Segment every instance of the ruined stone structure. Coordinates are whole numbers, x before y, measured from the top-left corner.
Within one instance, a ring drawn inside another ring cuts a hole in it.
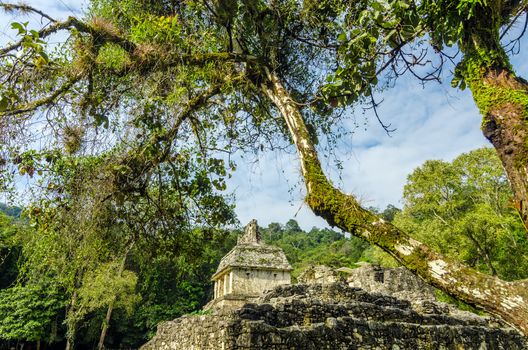
[[[185,316],[159,325],[157,335],[141,349],[146,350],[258,350],[262,349],[277,350],[363,349],[374,350],[432,349],[455,350],[515,350],[528,349],[528,344],[521,334],[492,318],[479,316],[462,311],[452,312],[453,308],[434,300],[434,295],[428,286],[403,269],[385,269],[368,265],[354,270],[336,271],[326,268],[316,268],[304,275],[304,284],[278,286],[254,301],[236,309],[217,308],[204,315]],[[408,298],[421,301],[415,304],[401,298]],[[364,284],[369,291],[351,285]],[[407,294],[402,290],[397,288],[407,288]],[[398,294],[400,299],[388,294]]]
[[[225,307],[239,307],[252,300],[262,295],[264,291],[272,289],[277,286],[291,283],[290,273],[292,269],[282,249],[264,244],[261,239],[256,220],[252,220],[246,227],[243,235],[238,238],[237,245],[225,256],[221,260],[216,272],[212,277],[214,284],[214,300],[206,306],[206,309]]]
[[[359,287],[368,292],[373,292],[387,294],[402,299],[410,300],[423,299],[435,299],[434,290],[431,286],[427,284],[421,279],[417,277],[404,267],[389,269],[377,265],[367,264],[362,264],[362,266],[355,269],[338,269],[339,272],[343,272],[346,277],[347,284],[353,287]]]

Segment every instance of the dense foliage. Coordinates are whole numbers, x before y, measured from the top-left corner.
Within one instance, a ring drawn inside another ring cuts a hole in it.
[[[115,306],[106,341],[108,346],[127,346],[136,347],[147,341],[154,333],[158,322],[173,319],[184,314],[199,311],[212,297],[212,283],[210,279],[223,255],[235,245],[237,235],[242,234],[238,230],[211,235],[207,229],[196,229],[186,235],[188,239],[194,239],[183,248],[177,240],[167,239],[156,241],[156,245],[151,245],[146,241],[139,242],[129,250],[123,272],[118,274],[120,260],[111,259],[107,262],[98,262],[93,258],[87,259],[86,253],[72,247],[70,254],[81,254],[86,261],[84,266],[86,270],[80,284],[71,286],[66,273],[50,272],[57,267],[60,248],[52,248],[49,242],[44,246],[50,253],[43,255],[35,246],[45,244],[39,240],[28,240],[29,236],[64,244],[66,240],[59,240],[22,222],[14,222],[12,218],[3,215],[0,240],[3,248],[2,254],[17,254],[17,260],[4,259],[0,265],[0,270],[6,281],[0,288],[0,348],[7,345],[7,341],[20,344],[40,341],[42,346],[64,343],[73,317],[77,346],[92,347],[100,335],[101,325],[110,304]],[[352,267],[368,249],[368,244],[356,238],[345,238],[343,234],[327,229],[314,228],[309,232],[303,231],[295,220],[291,220],[284,225],[273,223],[261,230],[265,242],[283,247],[296,275],[309,264],[324,264],[335,267],[346,266]],[[75,313],[69,316],[64,310],[75,309]],[[72,293],[76,295],[76,303],[71,303]],[[33,259],[40,260],[39,264],[32,264]],[[194,248],[194,243],[199,244],[201,249]],[[9,282],[6,271],[11,271]]]
[[[395,216],[395,224],[405,229],[418,239],[428,243],[439,251],[493,275],[498,275],[507,280],[528,278],[528,242],[522,223],[519,219],[512,202],[512,194],[502,167],[496,154],[491,148],[482,148],[459,156],[451,162],[436,160],[429,160],[410,174],[404,189],[404,209]]]

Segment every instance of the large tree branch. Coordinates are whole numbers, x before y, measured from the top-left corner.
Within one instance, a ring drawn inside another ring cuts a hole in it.
[[[396,227],[361,207],[354,197],[343,193],[332,185],[325,175],[318,159],[316,151],[311,140],[302,115],[297,106],[283,86],[279,78],[273,73],[266,71],[267,78],[261,87],[263,91],[273,102],[280,111],[288,126],[290,134],[297,149],[307,190],[306,201],[315,214],[325,219],[330,225],[338,227],[382,248],[410,270],[435,286],[449,294],[498,316],[528,335],[528,281],[507,282],[495,277],[484,274],[441,255],[422,243],[414,239]]]
[[[483,6],[481,16],[472,26],[467,28],[468,35],[462,40],[460,46],[465,58],[457,67],[458,72],[471,91],[476,105],[479,109],[482,116],[482,130],[485,137],[493,144],[504,167],[513,192],[516,208],[528,234],[528,83],[524,79],[517,77],[511,67],[509,59],[500,42],[498,20],[485,15],[492,11]]]
[[[64,21],[57,21],[46,27],[38,31],[39,39],[44,39],[63,30],[70,30],[74,28],[83,33],[89,34],[100,42],[108,42],[117,44],[130,53],[134,52],[136,45],[115,34],[95,27],[81,21],[74,17],[71,16]],[[15,50],[21,47],[24,40],[24,37],[18,41],[10,45],[4,47],[0,49],[0,55],[4,55],[11,51]]]
[[[32,101],[26,104],[21,105],[14,109],[8,109],[2,112],[0,112],[0,116],[11,116],[29,113],[36,111],[38,108],[51,105],[55,103],[60,96],[67,92],[82,78],[78,75],[67,80],[64,84],[54,91],[49,95],[40,99]]]
[[[15,11],[26,12],[32,12],[37,14],[44,18],[48,19],[51,22],[57,22],[57,20],[56,20],[49,15],[40,10],[26,4],[21,3],[17,4],[5,3],[0,3],[0,7],[4,9],[4,11],[9,12]]]
[[[118,45],[131,54],[136,50],[137,45],[115,32],[102,27],[98,26],[93,23],[86,23],[72,16],[63,21],[58,21],[41,11],[25,4],[14,4],[0,3],[0,6],[6,11],[10,11],[17,10],[27,12],[34,12],[47,19],[52,23],[38,31],[38,35],[39,39],[44,39],[63,30],[70,30],[75,29],[80,32],[91,35],[97,43],[101,44],[108,43],[113,43]],[[4,55],[9,52],[17,49],[21,47],[24,40],[22,37],[20,40],[10,45],[4,47],[0,49],[0,54]]]
[[[144,50],[141,46],[110,30],[106,30],[96,25],[84,22],[74,17],[69,17],[67,20],[54,22],[49,26],[38,31],[39,35],[39,39],[43,39],[62,30],[70,30],[75,29],[82,33],[90,35],[99,47],[107,43],[116,44],[125,50],[133,61],[123,69],[127,70],[134,66],[140,65],[142,69],[148,69],[154,67],[164,67],[175,66],[184,64],[189,65],[202,65],[208,62],[254,62],[258,61],[257,57],[244,54],[229,52],[219,52],[188,54],[183,54],[179,52],[172,53],[161,47],[157,50],[149,46],[150,50]],[[25,38],[23,38],[18,41],[10,45],[0,48],[0,55],[4,55],[21,47]]]

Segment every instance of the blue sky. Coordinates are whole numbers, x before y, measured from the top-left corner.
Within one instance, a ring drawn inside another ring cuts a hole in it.
[[[423,87],[414,79],[408,76],[398,81],[395,87],[378,96],[384,100],[379,110],[382,119],[397,129],[389,138],[372,115],[368,117],[366,127],[357,129],[353,135],[343,140],[342,145],[337,152],[344,166],[340,179],[334,171],[330,173],[335,183],[346,192],[355,194],[364,205],[383,208],[390,203],[401,207],[401,196],[407,175],[427,159],[439,159],[450,160],[462,153],[488,144],[480,130],[480,117],[469,92],[451,88],[448,79],[442,84],[430,83]],[[236,195],[237,213],[243,225],[255,217],[263,227],[271,222],[284,222],[294,217],[304,229],[309,229],[313,226],[326,226],[323,220],[316,217],[303,202],[304,194],[304,185],[301,181],[296,155],[293,151],[288,154],[265,153],[257,162],[239,161],[237,173],[228,183],[228,189]],[[65,18],[70,15],[81,15],[83,1],[77,0],[32,0],[25,3],[41,9],[57,18]],[[528,77],[528,65],[522,53],[513,57],[514,68],[520,76]],[[12,20],[2,14],[0,23],[0,31],[5,34],[13,34],[9,24]],[[362,115],[359,111],[357,119],[362,123]]]
[[[333,173],[333,180],[343,191],[356,195],[364,206],[375,206],[383,209],[389,203],[399,206],[403,188],[407,175],[426,160],[431,159],[451,160],[462,153],[488,144],[480,130],[480,117],[468,92],[460,92],[445,84],[441,85],[433,83],[426,85],[424,89],[416,80],[406,78],[399,81],[394,88],[383,94],[384,101],[379,110],[380,115],[384,122],[389,123],[397,129],[389,138],[373,116],[368,117],[368,126],[356,131],[339,150],[339,157],[343,162],[344,167],[340,179]],[[266,158],[257,164],[245,168],[231,183],[237,187],[237,212],[242,223],[247,221],[256,216],[262,224],[271,221],[284,222],[295,215],[302,227],[308,229],[314,226],[323,226],[324,222],[313,215],[307,206],[303,204],[304,186],[297,183],[300,177],[295,155],[276,158],[272,156]]]
[[[389,203],[402,208],[401,196],[408,174],[429,159],[452,160],[462,153],[484,146],[491,146],[480,130],[481,117],[468,90],[462,91],[451,87],[449,74],[442,84],[432,82],[423,86],[415,79],[409,75],[397,81],[395,87],[376,97],[384,101],[378,110],[382,120],[397,129],[389,138],[373,116],[369,116],[367,126],[356,131],[338,151],[339,157],[343,162],[344,168],[340,178],[333,174],[332,179],[344,192],[356,195],[364,206],[372,206],[384,209]],[[326,226],[325,222],[313,214],[304,202],[304,186],[300,181],[299,165],[295,155],[270,155],[256,164],[238,166],[240,171],[229,185],[235,186],[237,198],[237,211],[240,221],[244,223],[256,217],[261,225],[274,221],[283,223],[294,217],[304,229]],[[528,77],[528,63],[525,58],[527,54],[523,52],[512,57],[513,66],[519,76]],[[522,42],[525,46],[528,42],[525,36]]]

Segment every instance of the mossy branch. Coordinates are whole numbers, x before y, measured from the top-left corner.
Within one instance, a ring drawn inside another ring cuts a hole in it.
[[[51,22],[57,22],[57,20],[56,20],[49,15],[40,10],[26,4],[21,3],[17,4],[7,3],[0,3],[0,8],[3,8],[5,12],[9,12],[18,11],[26,13],[28,12],[32,12],[37,14],[44,18],[48,19]]]
[[[306,201],[315,214],[325,219],[328,223],[378,246],[391,255],[410,270],[440,289],[457,298],[498,316],[528,335],[528,292],[526,281],[507,282],[495,277],[484,274],[441,255],[394,226],[361,207],[354,196],[346,194],[334,187],[324,173],[300,111],[282,84],[280,78],[266,69],[267,81],[260,86],[262,90],[278,108],[286,122],[300,158],[301,169],[307,189]]]
[[[81,79],[80,74],[68,80],[59,88],[49,95],[45,97],[17,107],[16,109],[8,109],[4,111],[0,112],[0,116],[12,116],[34,112],[39,108],[44,106],[48,106],[54,104],[60,96],[67,92]]]

